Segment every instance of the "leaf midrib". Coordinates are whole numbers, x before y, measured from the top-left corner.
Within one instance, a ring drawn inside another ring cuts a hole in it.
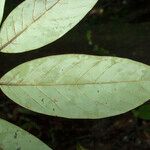
[[[42,17],[50,10],[58,4],[61,0],[59,0],[55,3],[42,14],[40,16],[34,20],[32,21],[34,22],[32,22],[21,31],[16,34],[16,36],[15,36],[10,40],[0,47],[0,53],[2,50],[3,49],[9,45],[10,44],[16,39],[23,33],[34,23],[40,19]]]
[[[59,83],[53,84],[51,83],[47,84],[49,83],[43,84],[42,83],[37,85],[38,84],[23,84],[11,83],[7,83],[9,84],[1,82],[0,85],[1,86],[73,86],[77,85],[75,86],[82,85],[92,85],[107,84],[112,84],[127,83],[131,83],[146,82],[150,82],[150,80],[140,80],[142,81],[136,80],[133,80],[129,81],[117,81],[103,82],[94,83],[96,82],[83,83],[66,83],[62,84],[64,83],[60,84],[62,83],[58,84]]]

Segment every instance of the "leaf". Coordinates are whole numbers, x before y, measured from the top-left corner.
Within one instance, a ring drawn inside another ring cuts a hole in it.
[[[8,122],[1,119],[0,120],[0,150],[51,150],[50,148],[38,139],[27,132],[16,126]]]
[[[77,143],[76,150],[88,150],[86,149],[82,146],[83,145],[78,144]]]
[[[5,0],[1,0],[0,3],[0,23],[1,23],[3,15],[4,10]]]
[[[1,78],[0,82],[2,91],[11,99],[22,106],[31,110],[41,113],[54,116],[59,116],[69,118],[102,118],[119,114],[124,113],[142,104],[147,101],[150,97],[150,67],[144,64],[127,59],[125,59],[114,57],[102,57],[86,55],[61,55],[57,56],[47,57],[31,61],[23,64],[17,67],[9,72]]]
[[[146,104],[142,106],[135,110],[133,110],[133,113],[135,116],[136,117],[147,120],[150,120],[150,104]]]
[[[0,52],[10,53],[14,53],[23,52],[39,48],[52,42],[56,40],[62,36],[76,25],[88,12],[95,4],[98,0],[43,0],[26,0],[15,9],[8,17],[4,23],[2,27],[2,29],[0,33],[1,43],[0,41],[1,45]]]

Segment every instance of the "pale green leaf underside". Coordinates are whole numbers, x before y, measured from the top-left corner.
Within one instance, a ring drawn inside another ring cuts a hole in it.
[[[32,135],[18,127],[8,122],[1,119],[0,120],[0,150],[53,150],[50,148],[38,139]]]
[[[0,0],[0,23],[1,23],[3,16],[4,9],[5,1],[6,0]]]
[[[0,51],[2,52],[11,53],[15,53],[27,51],[39,48],[58,39],[76,25],[90,10],[95,4],[98,0],[26,0],[15,9],[7,18],[2,27],[2,29],[0,33],[0,37],[1,41],[0,42],[1,46]]]
[[[150,97],[150,67],[141,63],[136,62],[131,60],[113,57],[103,57],[84,55],[62,55],[56,56],[47,57],[31,61],[23,64],[17,67],[9,72],[0,79],[1,88],[6,95],[11,99],[22,106],[29,109],[37,112],[54,116],[58,116],[70,118],[101,118],[115,115],[123,113],[128,111],[142,104],[147,101]]]

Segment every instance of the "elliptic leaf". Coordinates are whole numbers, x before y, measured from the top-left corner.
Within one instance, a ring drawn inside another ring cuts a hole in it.
[[[77,24],[90,10],[95,4],[98,0],[26,0],[15,9],[12,12],[7,18],[2,27],[2,29],[0,33],[1,43],[0,51],[3,52],[11,53],[15,53],[27,51],[35,49],[43,46],[56,40],[62,36]]]
[[[0,23],[1,23],[3,15],[4,10],[5,0],[0,0]]]
[[[18,127],[8,122],[1,119],[0,120],[0,150],[53,150],[50,148],[38,139],[32,135]]]
[[[104,57],[84,55],[61,55],[57,56],[47,57],[31,61],[23,64],[19,66],[12,70],[2,77],[0,81],[1,87],[4,93],[14,101],[24,107],[37,112],[50,115],[71,118],[101,118],[115,115],[123,113],[128,111],[142,104],[147,101],[150,97],[150,67],[144,64],[127,59],[125,59],[114,57]]]

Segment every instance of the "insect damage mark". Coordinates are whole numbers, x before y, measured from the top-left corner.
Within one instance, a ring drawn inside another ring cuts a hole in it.
[[[19,147],[15,150],[21,150],[21,147]]]
[[[14,139],[17,139],[18,135],[18,129],[14,134]]]
[[[1,146],[3,145],[0,145],[0,150],[4,150]]]
[[[44,98],[43,98],[41,100],[44,104]]]

